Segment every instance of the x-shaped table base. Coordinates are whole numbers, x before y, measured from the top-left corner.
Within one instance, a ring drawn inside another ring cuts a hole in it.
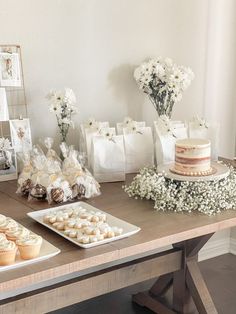
[[[133,296],[133,301],[141,306],[147,307],[155,313],[162,314],[168,314],[181,313],[185,314],[190,313],[192,299],[197,309],[200,314],[214,314],[218,313],[216,309],[206,285],[199,268],[198,263],[198,253],[201,249],[211,237],[213,234],[202,236],[173,245],[174,247],[182,250],[182,266],[180,270],[175,272],[160,276],[156,282],[149,291],[139,293]],[[161,302],[161,297],[168,291],[171,286],[173,286],[173,303],[171,308],[168,307]]]

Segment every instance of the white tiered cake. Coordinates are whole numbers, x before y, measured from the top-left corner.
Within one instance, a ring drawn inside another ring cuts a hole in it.
[[[211,144],[209,140],[201,139],[183,139],[181,140],[177,140],[175,146],[175,162],[174,167],[170,170],[173,172],[181,175],[192,176],[201,176],[208,175],[212,174],[213,170],[211,166]]]

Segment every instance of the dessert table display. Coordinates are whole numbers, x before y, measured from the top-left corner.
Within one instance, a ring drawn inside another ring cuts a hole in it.
[[[198,267],[197,254],[214,232],[236,226],[236,212],[230,209],[219,214],[209,216],[196,212],[181,214],[169,211],[153,211],[153,202],[146,200],[138,200],[129,197],[122,188],[121,182],[101,184],[101,196],[85,202],[99,209],[116,217],[141,228],[139,232],[130,237],[88,249],[80,248],[27,216],[27,213],[47,208],[49,204],[35,201],[30,202],[15,193],[16,181],[0,183],[0,213],[10,216],[23,226],[42,236],[48,241],[60,249],[61,253],[45,261],[33,264],[27,267],[22,267],[20,272],[14,269],[2,272],[0,278],[0,295],[2,300],[0,304],[0,313],[39,313],[52,311],[106,293],[153,278],[160,277],[157,282],[147,293],[140,293],[133,297],[133,301],[150,308],[157,313],[191,313],[190,303],[192,297],[199,313],[217,313],[217,312]],[[168,306],[163,304],[161,297],[172,284],[173,286],[173,304]],[[161,253],[157,250],[169,245],[174,245]],[[129,175],[126,182],[127,186],[132,180],[133,176]]]

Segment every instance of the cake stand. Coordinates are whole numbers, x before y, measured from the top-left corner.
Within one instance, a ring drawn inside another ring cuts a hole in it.
[[[166,178],[167,178],[179,181],[189,181],[193,182],[202,181],[217,181],[225,178],[229,175],[230,171],[228,167],[224,164],[220,162],[216,162],[212,161],[211,164],[212,168],[215,170],[213,174],[201,176],[191,176],[181,175],[171,172],[170,170],[174,165],[174,163],[170,163],[163,165],[158,165],[158,172],[162,172]]]

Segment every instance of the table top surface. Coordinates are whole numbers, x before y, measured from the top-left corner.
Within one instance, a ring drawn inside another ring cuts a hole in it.
[[[87,201],[90,204],[117,217],[140,227],[141,231],[131,237],[116,241],[89,249],[82,249],[50,230],[29,218],[26,214],[33,210],[37,210],[49,207],[47,202],[29,202],[24,198],[16,194],[16,181],[0,182],[0,213],[11,217],[31,230],[41,235],[48,241],[60,249],[61,253],[56,256],[45,261],[33,264],[29,266],[2,272],[0,278],[0,292],[21,288],[66,275],[125,258],[148,252],[172,244],[235,226],[236,226],[236,211],[228,210],[220,214],[213,216],[208,216],[198,213],[186,213],[160,212],[153,209],[153,202],[146,200],[137,200],[129,198],[122,188],[122,183],[106,183],[101,186],[102,195]]]

